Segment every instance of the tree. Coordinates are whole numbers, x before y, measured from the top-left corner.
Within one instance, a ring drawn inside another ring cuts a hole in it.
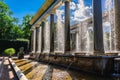
[[[11,12],[9,8],[4,2],[4,0],[0,0],[0,34],[1,32],[0,37],[2,39],[12,39],[23,38],[23,32],[19,25],[18,24],[18,19],[14,17],[12,17],[13,12]]]
[[[0,0],[0,34],[1,32],[0,37],[2,39],[22,39],[20,38],[25,39],[29,39],[30,35],[30,24],[29,23],[32,17],[31,15],[27,15],[23,17],[23,21],[21,25],[18,25],[18,19],[13,17],[12,16],[13,12],[11,12],[9,8],[4,2],[4,0]]]
[[[32,15],[27,14],[27,15],[23,17],[22,27],[24,32],[23,34],[24,34],[23,38],[28,39],[29,39],[30,35],[30,24],[29,23],[32,17]]]
[[[12,39],[14,35],[13,36],[14,29],[13,31],[14,27],[15,26],[19,27],[17,25],[18,19],[17,18],[13,18],[11,15],[13,14],[10,10],[8,6],[4,3],[4,0],[1,0],[0,3],[0,34],[1,32],[0,37],[2,39]]]
[[[10,17],[8,16],[9,10],[8,6],[2,1],[0,3],[0,22],[1,20],[0,25],[0,31],[1,35],[0,33],[0,38],[4,38],[2,37],[4,36],[6,31],[6,27],[8,27],[7,24],[8,26],[8,21],[10,21]]]

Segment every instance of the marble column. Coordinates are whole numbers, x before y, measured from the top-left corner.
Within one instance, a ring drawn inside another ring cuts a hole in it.
[[[103,55],[104,54],[104,50],[103,37],[103,33],[102,20],[102,13],[101,0],[93,0],[93,18],[94,32],[94,55]]]
[[[65,35],[65,53],[68,51],[70,51],[70,0],[64,0],[65,6],[65,23],[64,30],[65,32],[64,31]]]
[[[50,52],[54,52],[54,27],[55,29],[54,24],[54,15],[53,11],[50,15]]]
[[[35,53],[36,51],[36,29],[34,29],[33,34],[33,49],[32,53]]]
[[[120,0],[114,0],[114,3],[115,7],[114,5],[115,13],[115,43],[116,51],[120,51]]]
[[[41,51],[43,54],[44,48],[44,33],[45,29],[44,31],[45,25],[45,21],[46,20],[42,21],[41,26],[42,24],[41,29],[42,27],[41,34],[41,44],[42,42],[41,47]]]

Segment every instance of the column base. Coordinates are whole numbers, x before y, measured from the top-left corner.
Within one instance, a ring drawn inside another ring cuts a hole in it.
[[[39,51],[36,52],[37,54],[42,52]]]
[[[35,58],[35,51],[32,51],[30,54],[30,58],[33,59]]]
[[[35,53],[35,51],[30,52],[33,53]]]
[[[59,53],[57,54],[61,53],[59,54],[64,54],[66,52],[62,51],[54,51],[54,55],[55,54]]]
[[[51,52],[47,51],[43,51],[42,53],[45,54],[49,54]]]
[[[94,51],[93,54],[93,55],[98,56],[104,56],[106,54],[103,52]]]

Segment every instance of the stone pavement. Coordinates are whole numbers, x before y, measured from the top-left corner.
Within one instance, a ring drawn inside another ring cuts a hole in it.
[[[8,57],[5,57],[4,60],[3,66],[1,68],[0,75],[1,73],[0,78],[0,80],[18,80],[17,76],[15,75],[12,69],[8,60]],[[1,56],[0,58],[1,60]]]

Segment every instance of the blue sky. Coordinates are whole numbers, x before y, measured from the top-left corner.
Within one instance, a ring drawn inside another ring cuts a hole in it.
[[[11,11],[13,12],[13,16],[19,19],[19,25],[22,21],[23,16],[25,16],[27,14],[35,14],[39,9],[41,7],[45,0],[5,0],[5,3],[9,6]]]
[[[23,23],[22,22],[23,15],[24,17],[26,14],[30,14],[34,15],[39,9],[45,1],[46,0],[5,0],[5,2],[10,8],[10,9],[13,13],[13,17],[15,17],[19,19],[19,24]],[[92,5],[92,0],[84,0],[85,5],[92,6],[91,3]],[[74,1],[75,3],[79,2],[76,0],[71,0]],[[105,0],[102,0],[102,4],[103,6],[103,1]]]

